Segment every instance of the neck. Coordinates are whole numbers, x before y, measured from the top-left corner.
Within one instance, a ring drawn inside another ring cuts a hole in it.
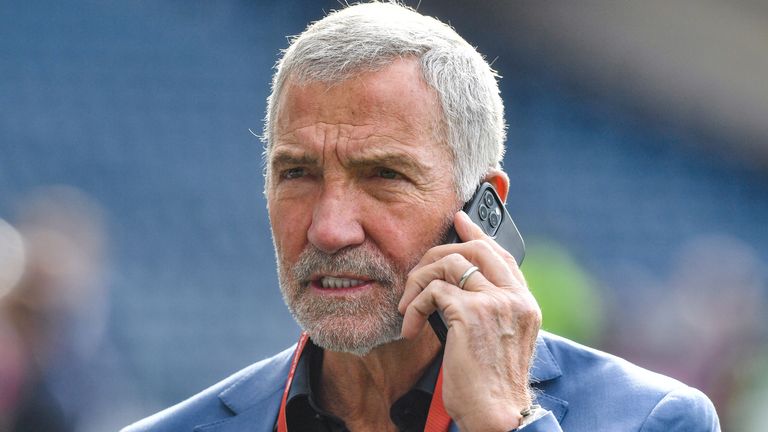
[[[395,401],[413,387],[440,350],[440,343],[428,325],[417,338],[392,342],[376,348],[366,355],[361,357],[353,354],[325,351],[319,386],[319,402],[325,409],[344,420],[349,430],[382,430],[381,425],[389,425],[389,430],[394,428],[389,416],[390,408]]]

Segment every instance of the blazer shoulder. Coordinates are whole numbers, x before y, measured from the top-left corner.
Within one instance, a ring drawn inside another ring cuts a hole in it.
[[[667,393],[653,409],[641,428],[642,432],[660,431],[720,432],[719,419],[714,406],[707,396],[697,389],[689,387],[681,387]]]
[[[584,426],[584,430],[633,430],[652,431],[671,430],[710,431],[719,430],[716,411],[710,400],[700,391],[672,378],[648,370],[616,356],[588,347],[558,336],[542,332],[543,339],[549,352],[562,371],[562,375],[556,379],[541,384],[541,390],[548,396],[553,396],[568,402],[568,410],[564,424]],[[678,430],[675,424],[686,425]]]
[[[246,389],[250,399],[269,397],[279,390],[284,385],[285,373],[281,373],[290,363],[291,356],[295,349],[295,345],[276,355],[253,364],[181,402],[124,428],[120,432],[152,432],[191,431],[195,426],[227,418],[235,414],[238,408],[237,404],[240,399],[232,397],[233,394],[244,393]]]
[[[609,386],[615,389],[622,389],[629,393],[652,394],[660,398],[665,394],[675,389],[687,386],[679,381],[669,377],[638,366],[622,358],[613,355],[546,332],[542,332],[544,341],[549,351],[562,371],[562,380],[587,385],[594,389]]]

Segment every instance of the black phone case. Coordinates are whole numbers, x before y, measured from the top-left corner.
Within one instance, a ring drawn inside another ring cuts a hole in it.
[[[471,199],[467,202],[463,208],[472,221],[482,228],[484,232],[496,241],[499,245],[510,253],[515,259],[518,265],[522,264],[525,254],[524,241],[499,195],[491,184],[486,182],[481,184]],[[438,311],[431,314],[428,319],[430,324],[443,345],[445,344],[448,330],[443,318]],[[454,228],[451,228],[446,238],[446,244],[461,242]]]

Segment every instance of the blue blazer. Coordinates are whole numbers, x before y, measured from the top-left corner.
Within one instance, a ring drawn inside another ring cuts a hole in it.
[[[682,431],[691,432],[720,430],[718,417],[712,404],[704,394],[673,379],[648,371],[619,358],[542,331],[539,335],[530,378],[537,402],[552,413],[521,429],[526,432],[561,431]],[[258,362],[185,401],[125,428],[122,432],[242,432],[246,431],[273,432],[289,367],[295,347],[291,347],[271,358]],[[457,426],[453,424],[450,431],[458,432]]]

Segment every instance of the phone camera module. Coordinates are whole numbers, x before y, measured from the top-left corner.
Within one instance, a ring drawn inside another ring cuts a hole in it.
[[[500,221],[500,216],[498,212],[498,210],[491,212],[488,218],[489,223],[492,228],[496,228],[498,225]]]
[[[485,220],[488,216],[489,212],[489,210],[485,205],[481,204],[478,209],[478,214],[481,220]]]
[[[490,191],[486,191],[484,195],[484,201],[486,206],[490,208],[494,207],[494,198],[491,192]]]

